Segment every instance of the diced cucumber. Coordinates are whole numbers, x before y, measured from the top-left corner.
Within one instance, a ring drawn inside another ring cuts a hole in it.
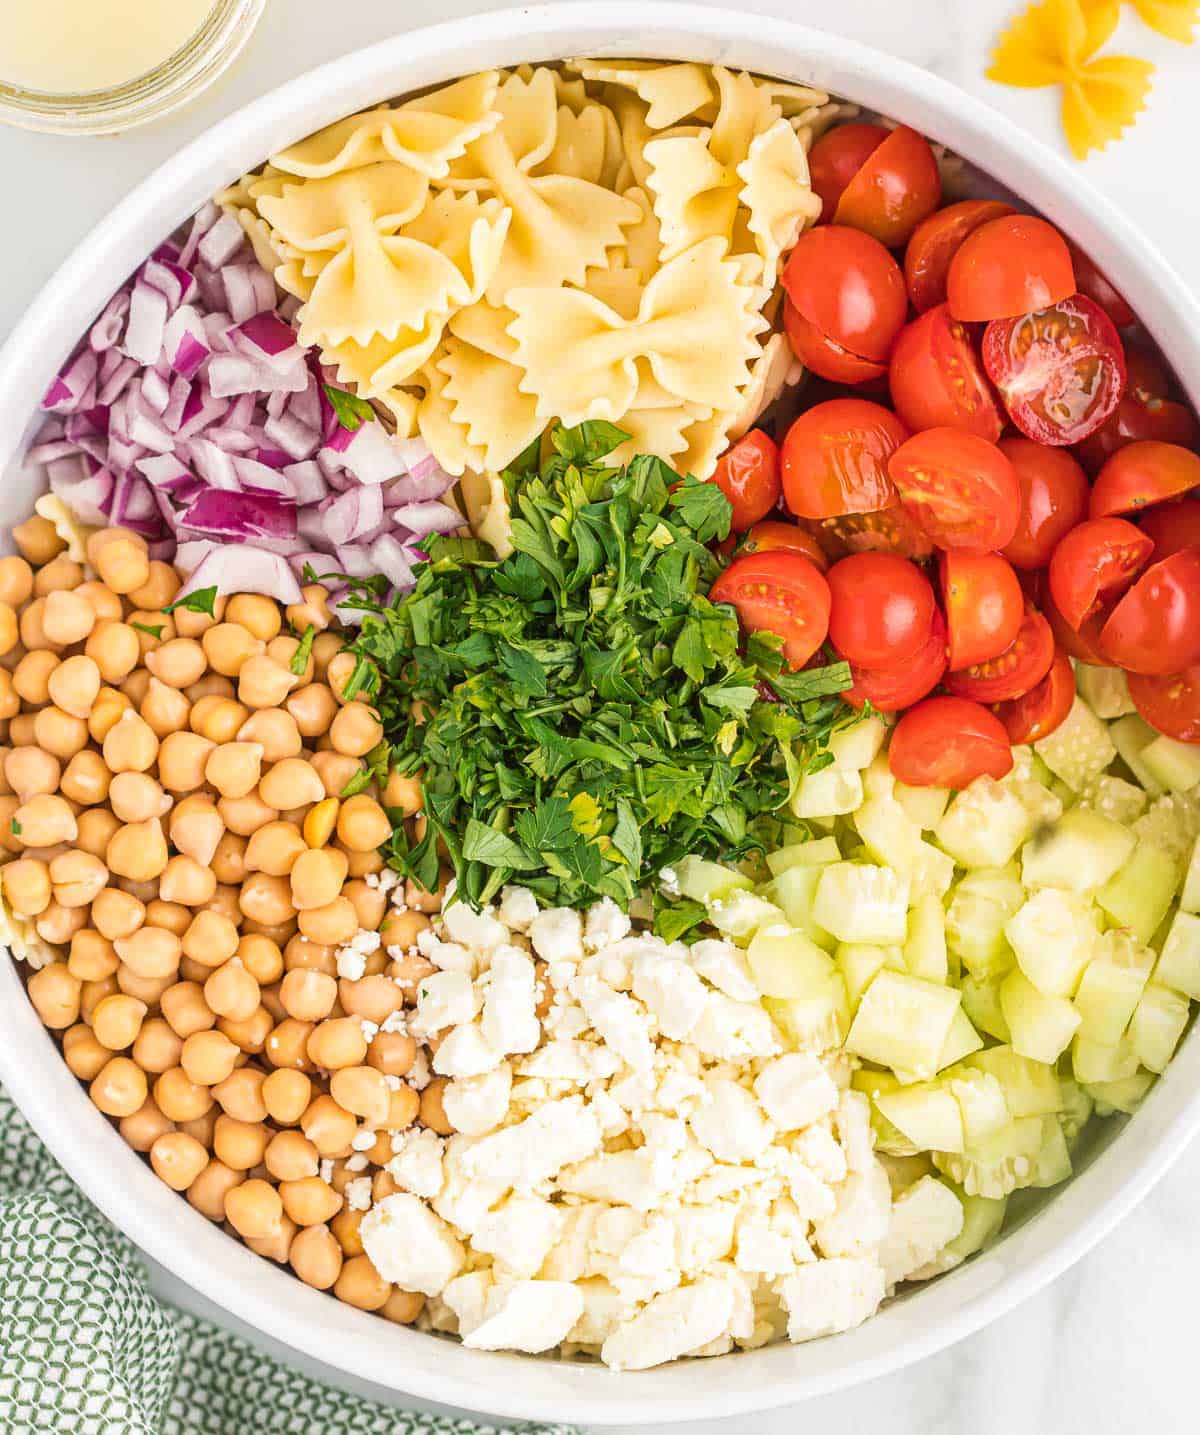
[[[784,847],[767,855],[766,862],[772,876],[778,877],[783,872],[796,867],[815,867],[840,860],[841,856],[836,839],[832,837],[824,837]]]
[[[801,932],[788,926],[774,926],[759,929],[748,946],[746,955],[755,981],[764,995],[784,999],[805,999],[823,992],[835,970],[832,959]]]
[[[1157,1078],[1150,1071],[1138,1071],[1130,1076],[1109,1082],[1097,1082],[1089,1085],[1089,1093],[1095,1100],[1097,1113],[1103,1117],[1118,1112],[1131,1115],[1137,1111]]]
[[[1200,838],[1193,845],[1186,872],[1180,903],[1181,909],[1188,913],[1200,913]]]
[[[796,866],[787,869],[779,874],[771,885],[773,889],[772,898],[785,914],[787,921],[823,949],[830,950],[836,945],[834,938],[815,921],[813,914],[817,886],[820,880],[821,866]]]
[[[976,779],[953,799],[935,831],[936,842],[961,866],[968,868],[997,868],[1008,863],[1033,830],[1033,823],[1028,812],[1015,793],[990,777],[983,776]]]
[[[892,796],[879,795],[866,799],[854,815],[855,826],[871,858],[894,869],[902,875],[911,878],[917,862],[917,854],[922,842],[921,831]]]
[[[1001,1042],[1009,1042],[1011,1035],[1000,1006],[999,992],[1004,976],[997,976],[983,981],[971,976],[965,976],[961,984],[963,1010],[976,1028]]]
[[[1030,1183],[1042,1135],[1040,1118],[1027,1118],[1012,1123],[996,1146],[1008,1152],[983,1159],[946,1153],[933,1153],[934,1165],[971,1196],[981,1196],[997,1200]]]
[[[1035,750],[1054,774],[1075,791],[1081,790],[1089,780],[1108,767],[1117,753],[1108,729],[1082,698],[1076,697],[1068,716],[1056,730],[1034,744]]]
[[[1093,1113],[1094,1103],[1086,1091],[1069,1075],[1060,1072],[1058,1077],[1063,1106],[1059,1118],[1069,1146],[1073,1149]]]
[[[1200,802],[1195,795],[1170,793],[1157,798],[1151,804],[1149,810],[1134,822],[1131,829],[1137,838],[1154,843],[1171,856],[1182,870],[1200,833]]]
[[[907,912],[910,892],[909,881],[888,867],[841,862],[822,867],[813,910],[814,921],[841,941],[889,945],[903,944],[907,935]]]
[[[1080,663],[1075,664],[1076,685],[1079,693],[1099,718],[1109,721],[1137,712],[1130,695],[1125,672],[1121,669]]]
[[[1008,974],[1001,985],[999,995],[1001,1009],[1011,1034],[1011,1044],[1016,1053],[1052,1065],[1069,1043],[1082,1018],[1067,998],[1038,991],[1019,968]]]
[[[910,974],[924,980],[945,984],[949,973],[946,937],[946,915],[940,898],[934,894],[926,894],[916,900],[909,913],[908,936],[904,949],[904,963]]]
[[[897,949],[868,944],[840,944],[835,955],[836,966],[844,979],[848,1002],[852,1010],[856,1011],[862,995],[873,979],[889,962],[889,958]]]
[[[966,874],[954,890],[947,912],[946,933],[948,948],[960,956],[966,969],[975,977],[982,979],[1001,973],[1012,966],[1014,958],[1004,934],[1005,925],[1022,905],[1025,895],[1015,864],[999,869],[976,869]]]
[[[1125,1037],[1115,1045],[1101,1044],[1076,1036],[1072,1043],[1071,1052],[1072,1069],[1076,1080],[1083,1085],[1089,1087],[1098,1082],[1121,1081],[1134,1074],[1138,1068],[1138,1058],[1129,1039]]]
[[[1054,887],[1077,892],[1088,892],[1104,885],[1132,855],[1136,840],[1132,832],[1097,813],[1084,808],[1074,808],[1065,812],[1056,824],[1038,830],[1024,848],[1022,854],[1022,878],[1026,887]]]
[[[955,990],[884,969],[878,974],[863,994],[846,1042],[848,1051],[865,1059],[927,1079],[934,1076],[961,997]]]
[[[735,869],[688,854],[676,866],[676,884],[682,896],[707,904],[717,900],[723,900],[736,890],[751,888],[752,882]]]
[[[1073,1171],[1070,1153],[1061,1125],[1055,1116],[1043,1117],[1043,1141],[1037,1155],[1031,1185],[1036,1188],[1043,1189],[1056,1185],[1070,1178]]]
[[[1109,732],[1117,752],[1138,782],[1153,796],[1161,795],[1164,789],[1152,772],[1146,766],[1142,757],[1145,748],[1159,736],[1138,714],[1134,713],[1112,722]]]
[[[1052,888],[1043,888],[1033,893],[1007,923],[1004,930],[1021,970],[1038,990],[1048,995],[1071,997],[1096,947],[1098,935],[1086,897]]]
[[[1189,1020],[1190,1004],[1187,998],[1165,986],[1152,982],[1145,989],[1134,1011],[1128,1030],[1129,1041],[1141,1065],[1154,1073],[1163,1073],[1172,1058]]]
[[[886,750],[878,753],[871,763],[862,773],[864,792],[867,797],[889,796],[893,794],[896,783],[891,773],[888,754]]]
[[[949,890],[953,882],[956,869],[953,858],[927,841],[922,840],[918,845],[911,880],[910,900],[915,902],[920,896],[933,895],[940,901]]]
[[[950,789],[927,787],[911,787],[897,781],[893,791],[894,797],[917,827],[924,831],[933,831],[941,820],[951,796]]]
[[[708,905],[708,921],[719,931],[737,941],[748,941],[757,930],[774,925],[786,925],[786,916],[779,906],[750,891],[739,888],[732,891],[724,898],[713,898]]]
[[[1153,974],[1155,982],[1182,993],[1194,1000],[1200,1000],[1200,916],[1181,911],[1176,914],[1171,926],[1158,963]]]
[[[982,1250],[997,1236],[1003,1225],[1007,1204],[1007,1197],[991,1198],[979,1195],[972,1195],[960,1190],[955,1190],[963,1206],[964,1218],[962,1230],[946,1247],[945,1251],[961,1261]]]
[[[964,1149],[964,1129],[960,1106],[951,1092],[935,1084],[878,1094],[875,1103],[881,1114],[899,1130],[918,1150],[962,1153]]]
[[[862,779],[858,771],[848,771],[832,766],[828,766],[818,771],[808,773],[801,780],[797,791],[791,802],[791,809],[796,817],[814,819],[852,813],[860,806],[864,797]]]
[[[1074,998],[1075,1006],[1081,1017],[1078,1037],[1103,1045],[1117,1045],[1129,1024],[1155,963],[1155,953],[1124,932],[1111,931],[1098,940],[1096,957],[1087,966]]]
[[[1055,1115],[1061,1110],[1063,1102],[1059,1079],[1053,1068],[1015,1052],[1010,1046],[1002,1045],[978,1052],[967,1058],[966,1065],[993,1074],[1001,1084],[1010,1113],[1014,1118]]]
[[[952,1066],[980,1050],[984,1044],[982,1039],[966,1014],[960,1006],[955,1015],[938,1061],[938,1072]]]
[[[1012,1118],[1000,1082],[992,1074],[964,1067],[956,1075],[943,1078],[944,1085],[953,1096],[960,1110],[963,1128],[963,1149],[969,1154],[974,1155],[988,1148],[992,1139],[1010,1125]]]
[[[1200,746],[1180,742],[1164,735],[1159,735],[1142,750],[1141,758],[1146,767],[1163,787],[1175,793],[1188,793],[1200,783]]]
[[[923,1152],[916,1155],[908,1156],[885,1155],[881,1157],[881,1162],[887,1174],[893,1198],[894,1199],[910,1188],[923,1178],[934,1174],[934,1168],[927,1154]]]
[[[1123,825],[1130,825],[1145,812],[1149,799],[1146,789],[1106,772],[1094,780],[1080,797],[1081,804]]]
[[[805,998],[791,999],[764,999],[765,1006],[793,1048],[818,1054],[840,1046],[844,1043],[851,1019],[844,983],[839,973],[834,972],[823,989]]]
[[[876,1151],[900,1158],[912,1157],[918,1154],[920,1149],[879,1111],[876,1103],[879,1095],[900,1091],[901,1085],[891,1073],[864,1068],[860,1068],[851,1076],[851,1088],[867,1095],[871,1102],[870,1119],[875,1138]]]
[[[835,731],[830,737],[828,747],[837,769],[857,771],[868,768],[883,747],[887,734],[887,727],[880,717],[871,717],[856,721]]]

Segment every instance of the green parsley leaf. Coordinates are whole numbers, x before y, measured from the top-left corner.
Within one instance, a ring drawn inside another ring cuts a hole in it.
[[[215,615],[215,603],[218,591],[215,585],[210,587],[199,589],[161,609],[165,615],[169,615],[181,609],[198,613],[211,617]]]
[[[667,904],[659,905],[657,899],[654,923],[654,933],[668,943],[680,939],[707,920],[707,910],[702,903],[689,899],[683,899]]]
[[[477,862],[490,867],[506,867],[516,870],[525,870],[537,866],[519,845],[504,834],[472,817],[468,822],[462,846],[463,855],[468,861]]]
[[[525,849],[531,852],[544,852],[564,849],[574,844],[576,837],[571,808],[561,796],[553,795],[540,802],[535,810],[523,812],[516,818],[515,829]]]
[[[147,625],[133,620],[130,625],[133,629],[146,634],[157,640],[161,638],[165,625]]]
[[[322,384],[323,391],[327,398],[341,427],[350,432],[357,432],[364,422],[376,419],[376,413],[370,403],[352,393],[329,384]]]
[[[715,483],[700,481],[689,475],[671,495],[669,502],[693,531],[697,541],[701,543],[725,539],[729,534],[732,522],[732,505]]]
[[[629,439],[630,435],[615,425],[605,421],[586,421],[574,428],[557,427],[552,434],[552,441],[557,452],[570,463],[581,467],[597,463]]]
[[[849,663],[839,662],[815,669],[803,669],[793,673],[780,673],[770,678],[770,684],[780,698],[792,703],[802,703],[817,698],[836,695],[848,690],[854,683]]]
[[[640,871],[642,863],[642,841],[636,818],[629,802],[620,798],[616,804],[617,820],[612,836],[613,847],[625,860],[635,873]]]
[[[11,819],[10,826],[10,831],[13,836],[21,836],[23,829],[21,824],[15,817]]]
[[[292,673],[297,676],[303,676],[310,659],[316,635],[316,629],[314,625],[309,625],[292,657],[289,666]]]

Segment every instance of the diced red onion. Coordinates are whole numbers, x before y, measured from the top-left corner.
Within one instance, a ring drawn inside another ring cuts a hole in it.
[[[193,530],[217,538],[228,538],[236,541],[288,539],[296,538],[296,510],[294,504],[275,495],[238,493],[209,489],[201,493],[181,515],[181,523]]]
[[[433,533],[443,534],[452,532],[464,526],[464,519],[459,513],[448,505],[438,502],[418,502],[392,510],[393,523],[417,539]]]
[[[259,312],[238,325],[238,333],[268,356],[276,356],[289,352],[298,347],[295,333],[289,325],[270,312]]]
[[[142,365],[153,366],[163,346],[163,340],[168,314],[168,302],[165,296],[139,276],[134,285],[124,337],[120,346],[125,354]]]
[[[130,304],[130,295],[123,290],[114,295],[89,332],[88,343],[94,352],[102,353],[114,348],[123,332]]]
[[[229,213],[223,213],[202,236],[197,247],[198,258],[211,269],[216,270],[229,263],[243,244],[246,236],[236,217]]]
[[[412,586],[414,579],[412,568],[402,546],[393,535],[384,533],[373,542],[370,549],[370,561],[377,571],[387,577],[390,583],[397,588],[405,589]]]

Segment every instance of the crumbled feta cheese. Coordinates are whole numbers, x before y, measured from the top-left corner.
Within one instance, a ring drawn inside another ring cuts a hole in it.
[[[944,1184],[932,1176],[925,1176],[901,1194],[893,1204],[890,1228],[880,1248],[879,1254],[889,1288],[912,1277],[919,1269],[934,1261],[946,1245],[957,1238],[963,1227],[963,1207],[957,1196]]]
[[[729,1078],[712,1078],[705,1082],[707,1100],[690,1117],[689,1124],[697,1139],[719,1160],[735,1163],[755,1160],[772,1142],[773,1130],[754,1096]]]
[[[442,927],[451,941],[476,952],[489,952],[509,940],[509,928],[494,915],[490,907],[481,912],[475,912],[466,903],[458,902],[443,909],[441,916]]]
[[[715,1278],[703,1278],[696,1283],[657,1295],[634,1317],[622,1325],[605,1340],[601,1354],[605,1363],[616,1370],[641,1370],[675,1359],[721,1336],[725,1331],[733,1314],[734,1296],[728,1283]]]
[[[370,1165],[367,1155],[363,1152],[356,1151],[350,1157],[346,1158],[345,1164],[345,1168],[349,1171],[356,1173],[366,1171]]]
[[[884,1167],[876,1161],[872,1169],[864,1173],[851,1173],[839,1189],[837,1195],[837,1206],[834,1214],[815,1223],[815,1242],[824,1256],[861,1256],[874,1251],[887,1236],[891,1217],[891,1190]]]
[[[443,1092],[443,1106],[450,1122],[456,1130],[471,1136],[483,1135],[495,1129],[502,1121],[508,1109],[512,1083],[512,1072],[508,1063],[502,1061],[492,1070],[473,1077],[458,1078],[448,1082]]]
[[[499,911],[499,918],[511,930],[522,932],[527,931],[538,914],[537,898],[528,889],[517,886],[507,886],[502,889]]]
[[[449,1027],[471,1022],[480,1009],[480,999],[470,977],[463,971],[441,971],[427,976],[419,983],[417,991],[417,1013],[410,1023],[411,1030],[419,1036],[431,1035]]]
[[[502,1059],[502,1054],[489,1044],[477,1022],[454,1027],[441,1043],[433,1058],[433,1069],[437,1074],[452,1077],[467,1077],[478,1076],[495,1068]]]
[[[423,1126],[394,1135],[392,1139],[393,1156],[384,1167],[398,1185],[415,1195],[428,1199],[439,1196],[443,1186],[443,1155],[445,1140]]]
[[[371,1150],[377,1139],[376,1132],[365,1129],[356,1132],[351,1141],[352,1150],[356,1152],[365,1152]]]
[[[597,1150],[601,1141],[599,1125],[581,1097],[571,1097],[547,1103],[524,1121],[479,1139],[462,1157],[465,1174],[505,1188],[529,1189],[557,1175],[563,1167],[584,1160]]]
[[[412,1066],[407,1074],[407,1082],[417,1093],[422,1091],[431,1083],[432,1075],[427,1054],[424,1048],[418,1048]]]
[[[578,912],[564,908],[555,908],[540,911],[529,927],[529,935],[536,953],[548,963],[566,960],[577,961],[583,956],[582,935],[582,921]]]
[[[519,1070],[522,1076],[586,1083],[611,1077],[620,1069],[621,1062],[614,1052],[596,1043],[575,1039],[556,1039],[547,1042],[520,1062]]]
[[[784,1131],[798,1130],[827,1115],[837,1107],[839,1093],[820,1060],[808,1054],[792,1053],[776,1058],[765,1066],[754,1081],[754,1090],[765,1111],[778,1128]]]
[[[535,1050],[541,1034],[541,1027],[536,1015],[537,1000],[534,988],[534,964],[526,954],[515,947],[501,946],[493,952],[483,1009],[482,1028],[485,1037],[494,1048],[504,1053],[526,1053]]]
[[[779,1047],[769,1014],[761,1006],[751,1002],[737,1001],[718,992],[711,992],[708,997],[704,1010],[689,1036],[689,1042],[704,1054],[719,1060],[740,1062],[775,1055]]]
[[[560,1208],[539,1197],[527,1194],[514,1194],[484,1216],[472,1236],[472,1247],[494,1257],[497,1266],[507,1275],[529,1279],[536,1274],[559,1237],[565,1220]]]
[[[368,1211],[371,1206],[372,1182],[370,1176],[363,1176],[350,1181],[344,1189],[344,1195],[347,1207],[352,1211]]]
[[[422,1201],[411,1194],[399,1193],[387,1197],[373,1206],[361,1220],[360,1233],[364,1249],[380,1276],[406,1290],[431,1296],[439,1294],[450,1280],[462,1270],[466,1256],[464,1248],[446,1223]]]
[[[367,955],[348,946],[340,949],[337,954],[337,972],[339,977],[348,980],[357,981],[364,975]]]
[[[335,1164],[332,1158],[323,1158],[320,1163],[319,1170],[320,1179],[327,1184],[331,1182]]]
[[[761,995],[743,952],[731,943],[723,940],[703,939],[690,948],[689,959],[695,971],[718,990],[737,1001],[757,1001]]]
[[[632,983],[634,994],[641,1000],[656,1019],[660,1033],[671,1040],[685,1041],[706,1007],[708,995],[705,985],[684,960],[657,952],[643,952],[634,959]]]
[[[590,1023],[610,1048],[637,1072],[647,1070],[652,1066],[654,1051],[647,1020],[643,1012],[633,1000],[623,993],[615,991],[595,976],[580,975],[571,984],[571,992],[585,1012]]]
[[[632,923],[611,898],[605,897],[587,911],[584,931],[584,942],[586,947],[593,951],[597,951],[622,939],[630,932]]]
[[[584,1300],[575,1286],[563,1282],[524,1280],[508,1285],[493,1287],[488,1296],[488,1315],[463,1338],[468,1348],[490,1350],[514,1350],[535,1354],[552,1348],[563,1341],[582,1313]]]
[[[822,1260],[803,1266],[783,1281],[780,1290],[784,1306],[788,1313],[788,1337],[795,1343],[852,1329],[874,1315],[885,1293],[884,1273],[877,1263],[863,1259],[844,1258]]]

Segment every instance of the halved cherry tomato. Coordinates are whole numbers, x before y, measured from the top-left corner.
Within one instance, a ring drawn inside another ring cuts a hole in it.
[[[990,704],[1014,700],[1025,695],[1047,675],[1054,659],[1055,643],[1049,623],[1035,608],[1029,607],[1024,614],[1015,639],[1001,655],[963,669],[946,673],[945,684],[947,690],[957,695]]]
[[[1113,599],[1129,587],[1146,563],[1153,548],[1152,540],[1131,523],[1121,518],[1107,517],[1083,522],[1068,533],[1057,546],[1049,564],[1048,576],[1050,593],[1066,624],[1078,630],[1085,620],[1099,610],[1103,602]]]
[[[1048,447],[1022,437],[1001,440],[999,447],[1013,465],[1020,486],[1021,498],[1020,513],[1016,533],[1002,551],[1017,568],[1034,569],[1045,567],[1060,540],[1087,516],[1089,489],[1086,475],[1078,462],[1063,449]]]
[[[880,553],[863,553],[850,555],[833,565],[827,576],[832,599],[829,637],[843,657],[868,668],[892,667],[911,658],[923,647],[929,636],[936,604],[931,583],[916,565],[895,555]]]
[[[931,215],[918,226],[907,246],[904,267],[906,282],[913,306],[920,313],[946,302],[948,269],[955,253],[970,234],[988,222],[1015,213],[1011,206],[999,201],[968,200],[946,206]]]
[[[1200,485],[1200,456],[1178,445],[1149,441],[1130,443],[1113,455],[1100,472],[1090,494],[1090,516],[1094,518],[1115,514],[1135,514],[1140,510],[1182,495]]]
[[[1167,675],[1200,663],[1200,548],[1186,548],[1149,567],[1117,603],[1100,633],[1100,650],[1112,662],[1132,672],[1153,675]]]
[[[961,790],[982,774],[1000,779],[1013,769],[1012,749],[1003,725],[998,718],[980,703],[952,696],[928,698],[905,713],[893,731],[889,749],[889,764],[892,776],[910,786],[934,786]]]
[[[1153,560],[1157,562],[1185,548],[1200,546],[1200,499],[1186,499],[1156,507],[1141,516],[1138,523],[1141,529],[1154,543]]]
[[[896,712],[911,706],[926,696],[937,686],[947,668],[947,628],[941,613],[935,609],[929,636],[922,648],[911,658],[899,664],[880,668],[870,668],[851,663],[853,686],[841,695],[852,707],[861,708],[868,700],[879,712]]]
[[[924,430],[905,442],[890,458],[887,470],[906,509],[937,546],[983,553],[1002,548],[1014,537],[1020,514],[1020,487],[1012,463],[995,444],[957,428],[941,427]]]
[[[791,301],[785,295],[784,312],[784,327],[792,351],[796,358],[815,374],[836,383],[851,384],[865,383],[883,376],[888,371],[885,364],[862,358],[841,346],[802,316]]]
[[[1057,729],[1067,717],[1073,705],[1076,693],[1074,673],[1070,660],[1062,651],[1056,651],[1049,673],[1023,696],[995,705],[994,710],[1004,727],[1013,746],[1038,741]]]
[[[782,274],[782,285],[801,316],[836,344],[864,360],[884,362],[907,314],[907,294],[898,264],[884,246],[870,235],[846,226],[834,225],[815,228],[802,235],[793,249]]]
[[[1026,604],[1020,584],[1010,564],[998,553],[974,554],[959,549],[941,554],[939,562],[939,575],[949,631],[949,664],[952,669],[967,669],[1002,655],[1018,637]]]
[[[1093,260],[1071,240],[1066,239],[1075,274],[1077,290],[1091,299],[1103,309],[1116,327],[1123,328],[1133,323],[1136,318],[1135,313],[1122,296],[1095,264]]]
[[[742,541],[739,555],[777,551],[795,553],[807,558],[823,571],[828,567],[828,558],[814,534],[796,524],[778,520],[765,520],[754,525]]]
[[[1058,610],[1049,588],[1048,575],[1041,573],[1034,576],[1041,580],[1035,600],[1049,623],[1057,645],[1073,659],[1094,666],[1110,667],[1114,666],[1098,651],[1099,636],[1107,615],[1102,609],[1088,618],[1076,629],[1069,625]]]
[[[890,248],[905,244],[919,224],[936,209],[941,197],[941,180],[936,160],[927,140],[909,126],[898,126],[869,154],[843,191],[834,216],[835,223],[854,227],[868,233]]]
[[[729,448],[718,461],[713,479],[733,508],[732,526],[733,532],[745,532],[774,508],[780,496],[779,451],[774,441],[760,429],[752,429]]]
[[[892,351],[889,369],[890,392],[897,412],[914,431],[942,426],[962,429],[990,442],[997,441],[1005,423],[965,326],[952,318],[945,304],[931,309],[901,330]]]
[[[1153,676],[1131,673],[1128,680],[1130,696],[1143,719],[1161,733],[1184,743],[1200,743],[1200,667],[1194,667],[1171,675]]]
[[[820,538],[826,551],[834,560],[856,552],[885,552],[912,559],[926,559],[934,552],[931,541],[912,519],[896,497],[889,506],[875,512],[846,514],[839,517],[823,520],[820,526]]]
[[[882,125],[859,122],[840,125],[826,132],[813,146],[808,157],[810,182],[813,190],[822,200],[822,211],[818,222],[830,222],[845,189],[869,157],[889,136],[890,130]]]
[[[836,399],[820,403],[800,414],[789,429],[782,446],[781,473],[786,506],[798,517],[813,519],[836,518],[848,513],[868,513],[887,507],[897,499],[887,469],[889,459],[908,437],[908,430],[890,410],[868,400]]]
[[[1046,444],[1059,446],[1077,443],[1100,428],[1120,404],[1126,376],[1124,353],[1119,335],[1102,308],[1078,294],[1052,307],[1017,318],[990,322],[983,338],[982,353],[985,370],[998,389],[1012,422],[1029,437]]]
[[[770,552],[737,557],[713,584],[709,596],[712,602],[733,604],[744,629],[750,632],[769,631],[784,638],[783,653],[792,669],[801,668],[823,644],[828,634],[831,601],[829,585],[813,561],[794,553]]]
[[[1046,221],[1033,216],[1016,214],[991,220],[968,235],[951,259],[947,281],[947,297],[953,317],[969,322],[1014,318],[1055,305],[1075,294],[1077,287],[1069,250],[1062,235]]]
[[[1172,382],[1164,366],[1145,349],[1126,347],[1127,380],[1124,393],[1116,410],[1103,425],[1078,446],[1077,455],[1088,471],[1095,475],[1113,454],[1130,443],[1145,440],[1173,443],[1192,450],[1200,445],[1200,424],[1191,408],[1172,399]]]

